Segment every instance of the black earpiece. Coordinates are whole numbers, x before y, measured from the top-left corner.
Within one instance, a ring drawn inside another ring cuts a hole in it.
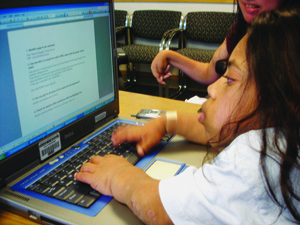
[[[224,60],[220,60],[216,62],[215,69],[216,73],[217,73],[221,76],[226,72],[228,60],[226,59],[222,59]]]

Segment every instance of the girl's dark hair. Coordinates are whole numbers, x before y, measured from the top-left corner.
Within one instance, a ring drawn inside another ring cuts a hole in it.
[[[300,210],[297,206],[300,202],[300,127],[300,11],[296,9],[291,10],[276,10],[262,13],[249,25],[248,34],[246,56],[249,69],[249,74],[244,91],[247,92],[247,85],[254,81],[258,95],[257,98],[257,106],[255,110],[245,117],[237,121],[231,120],[226,124],[222,128],[219,135],[219,149],[229,145],[231,141],[239,135],[253,129],[254,124],[262,130],[262,147],[260,153],[260,159],[262,175],[266,182],[266,189],[275,203],[281,207],[282,211],[286,209],[290,212],[296,223],[300,223]],[[274,160],[279,164],[280,170],[278,180],[274,182],[278,178],[271,177],[267,165],[267,161],[271,159]],[[271,126],[274,130],[274,135],[270,136],[267,131]],[[276,195],[276,188],[280,185],[281,196]],[[237,118],[239,109],[237,108],[232,118]],[[240,101],[247,101],[243,97]],[[282,140],[286,142],[282,146]],[[280,201],[282,198],[284,202]]]
[[[261,128],[274,127],[275,132],[272,141],[266,133],[266,129],[263,129],[263,145],[261,151],[261,159],[262,173],[265,178],[268,190],[274,201],[283,208],[286,207],[290,212],[296,221],[300,223],[300,209],[296,207],[295,202],[300,200],[299,186],[298,179],[295,180],[295,175],[300,175],[300,156],[299,152],[300,144],[300,135],[299,131],[300,127],[300,11],[295,9],[293,10],[277,10],[264,13],[254,20],[249,29],[249,36],[247,42],[247,61],[250,69],[249,73],[253,78],[256,84],[258,92],[258,106],[254,113],[259,116],[259,123]],[[271,178],[268,177],[267,160],[269,156],[267,149],[275,145],[274,153],[278,154],[279,158],[280,170],[279,183],[285,206],[282,206],[275,193],[275,187],[271,183]],[[286,141],[286,145],[284,149],[279,148],[279,141],[282,137]]]

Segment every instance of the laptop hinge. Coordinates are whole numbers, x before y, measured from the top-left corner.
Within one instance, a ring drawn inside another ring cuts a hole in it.
[[[9,176],[4,180],[0,180],[0,183],[1,187],[2,187],[17,179],[19,177],[35,167],[40,164],[40,161],[38,160],[36,160],[34,161],[20,170],[14,173]]]

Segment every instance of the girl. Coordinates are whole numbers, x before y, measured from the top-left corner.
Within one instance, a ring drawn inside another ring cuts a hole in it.
[[[276,9],[289,9],[299,7],[300,5],[298,0],[237,0],[237,18],[236,23],[228,33],[227,37],[217,50],[216,50],[210,63],[205,63],[196,61],[182,55],[174,51],[168,50],[161,51],[154,59],[151,66],[152,73],[159,83],[165,85],[164,79],[167,79],[171,74],[169,71],[171,65],[179,69],[196,81],[205,84],[210,84],[219,78],[220,75],[215,71],[216,62],[221,59],[228,59],[234,48],[239,41],[245,34],[249,23],[258,15],[264,11]]]
[[[208,87],[209,98],[204,104],[197,120],[204,126],[206,137],[218,154],[210,164],[205,164],[199,169],[190,167],[181,174],[162,181],[152,179],[140,169],[133,166],[124,159],[117,156],[93,157],[90,162],[83,165],[80,172],[75,175],[77,180],[88,183],[95,189],[104,194],[114,196],[116,200],[125,203],[145,224],[281,224],[300,223],[300,155],[299,151],[300,141],[299,127],[300,123],[300,16],[299,11],[275,11],[262,13],[254,22],[247,33],[238,44],[229,58],[225,75]],[[169,121],[166,116],[151,121],[144,127],[127,127],[116,131],[113,137],[114,145],[126,140],[139,141],[140,134],[135,134],[137,130],[141,133],[154,132],[163,133],[167,130],[174,134],[182,134],[189,137],[195,137],[194,130],[186,126],[195,122],[194,117]]]

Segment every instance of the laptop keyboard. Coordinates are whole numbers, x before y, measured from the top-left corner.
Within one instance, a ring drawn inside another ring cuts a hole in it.
[[[85,143],[89,146],[50,172],[28,187],[26,188],[29,190],[73,204],[87,208],[91,206],[95,201],[101,197],[101,194],[93,189],[87,184],[74,180],[74,174],[80,170],[82,164],[89,161],[91,157],[95,155],[103,156],[110,154],[118,155],[125,158],[134,165],[142,158],[137,153],[135,143],[130,144],[126,143],[122,144],[118,147],[114,147],[111,142],[111,136],[113,131],[118,127],[125,124],[124,123],[118,122],[111,127],[105,130]],[[73,146],[75,149],[77,146]]]

